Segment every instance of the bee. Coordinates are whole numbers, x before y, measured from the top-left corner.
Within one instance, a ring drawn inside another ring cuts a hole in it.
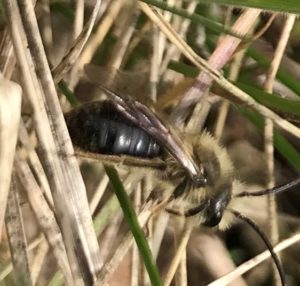
[[[149,168],[156,173],[158,187],[169,200],[166,209],[169,213],[185,216],[192,224],[223,229],[229,226],[235,216],[244,220],[254,228],[265,242],[279,271],[283,286],[285,283],[283,271],[279,260],[267,238],[254,222],[244,216],[238,211],[240,199],[246,197],[264,195],[284,191],[300,183],[300,178],[287,185],[254,193],[247,193],[240,181],[236,178],[233,165],[226,150],[207,131],[200,134],[187,134],[183,137],[154,111],[150,104],[146,105],[137,100],[112,83],[103,70],[96,66],[86,65],[85,71],[89,79],[107,95],[108,99],[85,104],[70,111],[65,116],[70,135],[79,155],[116,163],[121,162],[127,166]],[[118,73],[113,76],[118,78]]]

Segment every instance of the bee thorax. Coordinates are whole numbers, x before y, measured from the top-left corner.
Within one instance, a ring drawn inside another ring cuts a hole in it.
[[[198,183],[194,178],[190,178],[183,168],[178,168],[177,162],[170,162],[167,174],[168,178],[174,187],[173,195],[175,200],[172,204],[172,209],[182,210],[180,212],[196,225],[203,225],[211,227],[218,225],[222,220],[225,211],[231,200],[232,194],[232,184],[234,180],[232,163],[226,151],[218,143],[213,137],[206,133],[192,138],[192,154],[194,160],[207,182],[203,185],[203,181]]]

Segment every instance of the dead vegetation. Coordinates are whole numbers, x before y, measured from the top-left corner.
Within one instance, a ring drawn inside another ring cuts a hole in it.
[[[2,231],[1,241],[0,282],[6,285],[151,285],[150,281],[139,252],[101,162],[75,157],[63,114],[76,105],[99,98],[99,93],[87,82],[83,72],[84,65],[90,63],[128,71],[124,88],[142,101],[148,97],[156,103],[156,108],[167,113],[171,122],[184,132],[198,133],[205,129],[212,133],[227,149],[236,168],[236,175],[250,192],[269,188],[289,182],[297,177],[300,166],[299,140],[300,136],[299,119],[300,72],[297,55],[299,22],[293,14],[284,15],[267,13],[253,8],[235,9],[215,4],[202,4],[197,1],[166,1],[167,5],[161,9],[141,1],[116,0],[112,1],[47,1],[3,0],[0,28],[0,227]],[[121,166],[118,170],[125,190],[130,197],[158,268],[163,285],[280,285],[276,269],[272,270],[269,253],[256,233],[248,226],[238,221],[225,232],[204,228],[188,229],[183,218],[170,215],[163,210],[151,216],[151,204],[148,200],[155,178]],[[253,219],[268,234],[276,252],[280,255],[289,286],[300,284],[299,267],[299,193],[296,189],[274,196],[250,198],[245,201],[243,213]],[[177,9],[167,12],[167,6]]]

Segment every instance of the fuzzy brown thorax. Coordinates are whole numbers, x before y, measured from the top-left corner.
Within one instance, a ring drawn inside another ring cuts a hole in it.
[[[176,160],[168,157],[167,167],[165,172],[161,177],[170,183],[169,189],[173,191],[173,196],[175,199],[172,204],[172,208],[181,209],[186,217],[190,217],[198,224],[202,224],[210,226],[214,226],[218,224],[222,218],[223,213],[230,202],[232,194],[233,174],[233,167],[230,159],[227,153],[217,142],[217,140],[207,133],[199,135],[191,135],[187,136],[189,141],[192,155],[194,160],[206,178],[206,184],[200,186],[193,182],[184,169]]]

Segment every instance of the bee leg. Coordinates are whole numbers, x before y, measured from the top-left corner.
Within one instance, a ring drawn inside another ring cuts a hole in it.
[[[195,215],[199,213],[204,210],[207,205],[207,203],[205,202],[196,207],[189,209],[188,210],[184,212],[184,216],[186,217],[190,217]]]
[[[183,213],[179,211],[174,209],[167,208],[165,209],[168,213],[179,216],[184,216],[184,213]]]
[[[183,195],[185,191],[187,188],[188,184],[188,180],[186,179],[184,179],[175,189],[173,192],[172,196],[176,199],[177,198]]]
[[[147,238],[151,237],[150,236],[151,231],[150,228],[149,221],[151,217],[150,217],[146,223],[143,229],[146,239]]]
[[[207,204],[205,203],[203,203],[198,206],[194,208],[188,209],[187,211],[183,212],[178,211],[178,210],[167,208],[166,211],[171,214],[173,214],[179,216],[183,216],[188,217],[196,215],[205,209],[205,208]]]
[[[155,214],[163,209],[165,209],[166,205],[170,203],[172,201],[173,197],[171,196],[167,198],[162,201],[156,205],[153,206],[150,210],[152,214],[151,216],[155,215]]]

